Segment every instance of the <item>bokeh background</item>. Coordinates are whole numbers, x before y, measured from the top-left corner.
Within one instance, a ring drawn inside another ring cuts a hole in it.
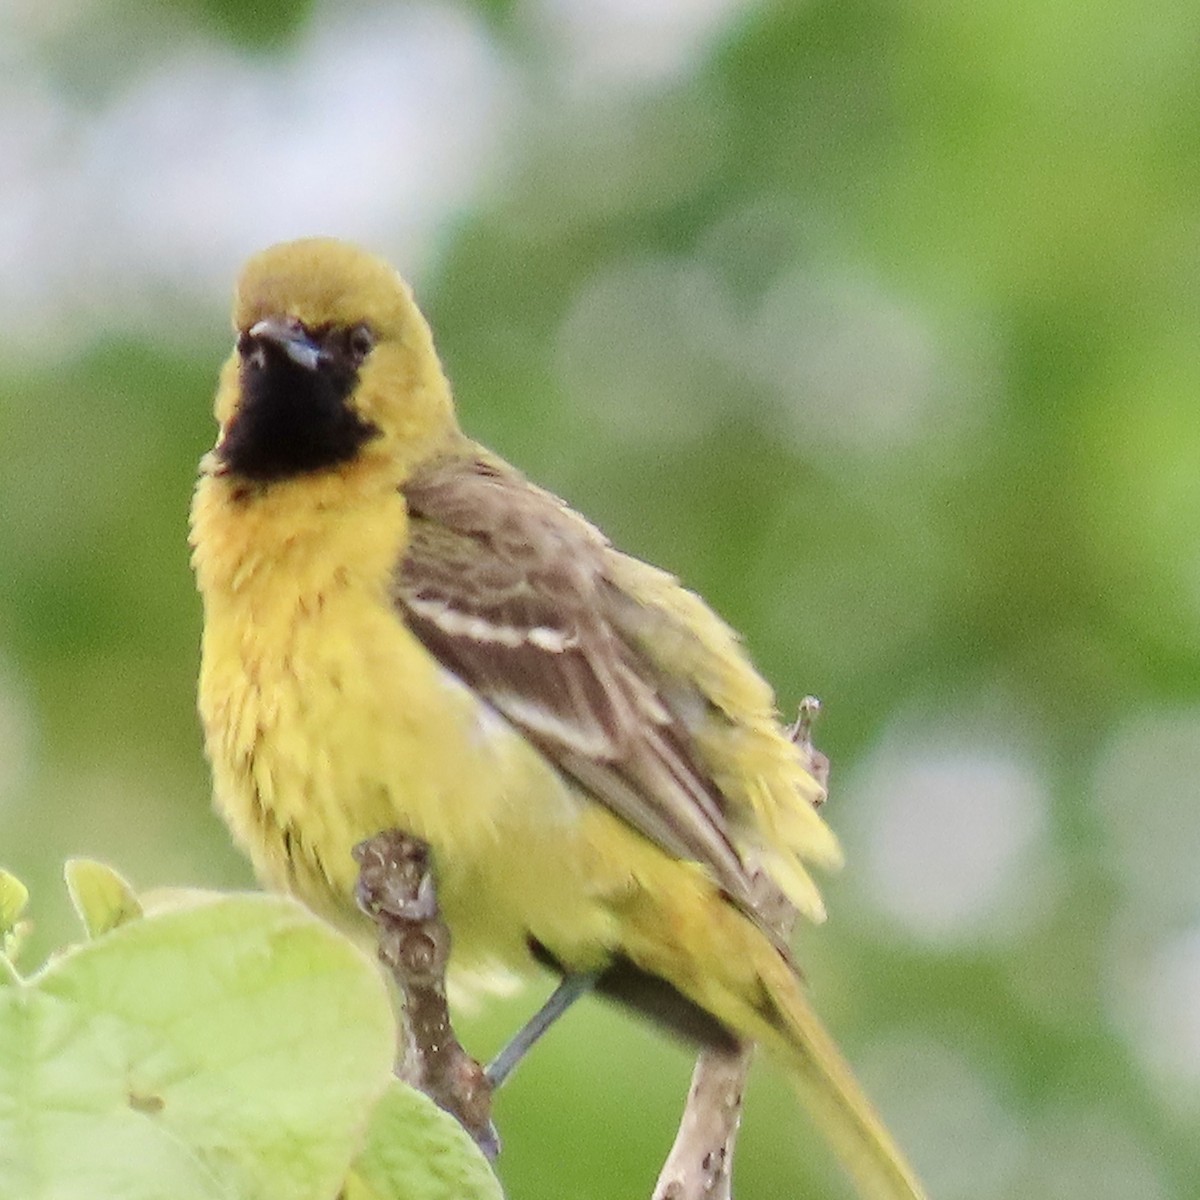
[[[194,463],[214,438],[208,397],[230,340],[226,299],[240,260],[268,241],[309,232],[351,236],[392,257],[413,280],[435,328],[469,429],[597,520],[622,546],[673,569],[740,628],[788,712],[810,691],[826,704],[818,740],[834,761],[829,817],[845,840],[849,867],[827,886],[831,922],[800,939],[818,1002],[939,1200],[1196,1200],[1200,1183],[1200,10],[1192,0],[973,0],[968,4],[871,0],[501,0],[436,4],[214,0],[5,0],[0,12],[0,859],[33,887],[40,951],[74,936],[59,871],[71,852],[106,858],[140,884],[250,885],[250,875],[211,811],[192,702],[200,618],[184,541]],[[589,1001],[556,1030],[502,1097],[503,1176],[514,1200],[603,1200],[648,1195],[686,1086],[688,1054],[630,1020]],[[848,1195],[778,1079],[765,1065],[753,1085],[738,1171],[741,1200]],[[470,1044],[490,1052],[536,1001],[529,993],[468,1021]]]

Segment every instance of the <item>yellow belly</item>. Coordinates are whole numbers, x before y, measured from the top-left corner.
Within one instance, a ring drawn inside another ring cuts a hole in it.
[[[610,903],[634,885],[626,863],[597,860],[594,846],[636,835],[578,793],[512,728],[436,662],[390,611],[358,594],[324,595],[321,606],[251,623],[211,613],[205,635],[200,704],[214,776],[217,805],[267,885],[292,892],[313,908],[353,931],[366,928],[355,907],[353,845],[383,828],[400,828],[430,843],[442,905],[453,934],[455,968],[529,967],[528,938],[535,938],[578,966],[600,962],[619,938]]]

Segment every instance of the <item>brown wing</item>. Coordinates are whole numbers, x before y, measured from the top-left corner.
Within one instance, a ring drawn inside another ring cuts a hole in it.
[[[614,588],[604,574],[608,544],[595,528],[504,464],[481,456],[443,459],[423,469],[403,487],[411,517],[410,546],[397,571],[395,599],[418,638],[450,670],[483,697],[566,774],[668,853],[704,864],[724,890],[748,912],[753,908],[749,875],[731,840],[723,796],[699,762],[685,725],[654,682],[654,673],[620,634],[604,611]]]

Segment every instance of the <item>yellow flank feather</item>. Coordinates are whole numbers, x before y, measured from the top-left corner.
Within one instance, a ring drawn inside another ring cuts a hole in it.
[[[547,957],[569,972],[611,972],[616,996],[619,966],[653,977],[733,1033],[760,1041],[784,1067],[867,1200],[913,1200],[924,1194],[810,1008],[802,983],[755,909],[756,873],[764,869],[797,908],[816,920],[824,914],[808,865],[836,865],[840,850],[815,807],[824,793],[779,725],[772,695],[725,624],[667,574],[619,553],[587,522],[461,434],[428,328],[404,284],[388,265],[338,241],[316,239],[270,248],[246,265],[235,298],[236,349],[222,372],[216,402],[218,445],[204,460],[192,510],[193,560],[205,613],[199,703],[218,807],[266,884],[289,891],[351,931],[367,929],[354,904],[354,844],[385,828],[399,828],[430,843],[457,971],[528,970]]]

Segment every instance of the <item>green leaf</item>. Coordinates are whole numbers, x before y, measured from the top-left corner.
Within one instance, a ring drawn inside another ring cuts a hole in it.
[[[503,1193],[496,1176],[474,1142],[457,1121],[419,1091],[394,1081],[374,1111],[365,1146],[342,1192],[341,1200],[502,1200]]]
[[[62,955],[32,979],[0,990],[0,1197],[45,1200],[328,1200],[344,1180],[376,1101],[388,1087],[394,1053],[394,1017],[382,980],[367,956],[291,901],[267,896],[227,896],[136,920]]]
[[[24,884],[9,872],[0,868],[0,936],[11,933],[28,903],[28,891]]]
[[[89,937],[96,938],[124,923],[142,915],[142,906],[127,881],[114,870],[106,865],[89,859],[78,858],[67,861],[64,874],[70,897]]]
[[[0,868],[0,957],[12,960],[17,956],[26,926],[20,919],[28,901],[28,891],[24,884],[9,872]]]

